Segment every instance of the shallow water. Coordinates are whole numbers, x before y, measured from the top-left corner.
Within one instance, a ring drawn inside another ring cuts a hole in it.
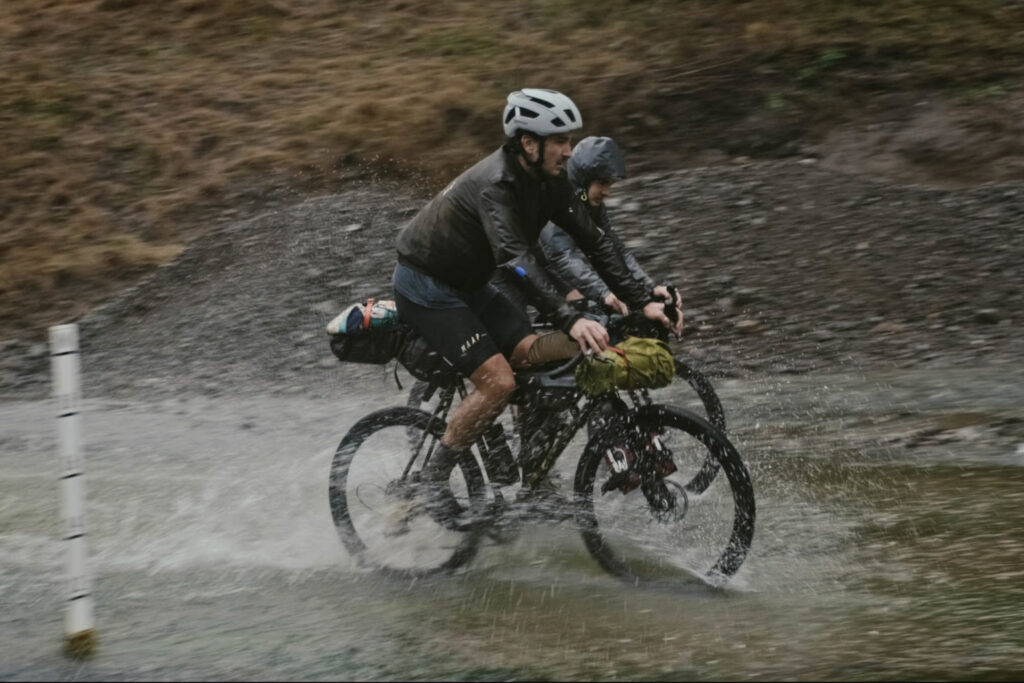
[[[80,679],[631,679],[1014,679],[1024,675],[1024,567],[1024,370],[1006,367],[717,381],[732,437],[752,472],[759,521],[750,556],[735,579],[719,591],[692,582],[672,591],[634,588],[603,574],[571,526],[533,526],[512,545],[488,547],[459,575],[416,581],[386,580],[352,567],[334,531],[326,495],[331,456],[343,432],[369,408],[403,402],[405,396],[388,387],[373,396],[336,402],[262,396],[131,402],[87,398],[82,424],[87,448],[88,541],[95,583],[98,653],[85,663],[61,656],[64,598],[53,408],[50,402],[0,402],[0,678],[7,680]],[[686,387],[660,391],[659,399],[695,406]],[[574,462],[560,463],[569,476]]]

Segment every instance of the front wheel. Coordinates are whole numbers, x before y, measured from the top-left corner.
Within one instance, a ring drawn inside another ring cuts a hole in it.
[[[755,525],[755,507],[752,482],[737,450],[720,431],[698,415],[684,409],[654,404],[636,411],[636,428],[616,440],[623,443],[589,442],[578,466],[574,486],[577,521],[588,551],[608,573],[634,583],[653,583],[676,580],[695,575],[717,586],[735,575],[750,549]],[[692,486],[696,474],[712,459],[726,476],[719,476],[697,488]],[[628,456],[631,478],[612,471],[622,466],[606,456],[609,450],[616,451],[622,463]]]
[[[404,407],[397,407],[377,411],[359,420],[342,439],[332,462],[329,486],[329,498],[333,520],[342,542],[356,561],[387,573],[408,577],[424,575],[459,568],[474,556],[482,534],[478,524],[439,524],[430,514],[418,479],[426,454],[435,448],[445,430],[443,422],[422,411]],[[466,517],[482,516],[485,505],[485,482],[475,459],[466,456],[451,472],[449,484]]]
[[[726,434],[726,420],[724,410],[715,390],[704,374],[684,362],[680,357],[675,357],[676,376],[683,378],[694,389],[701,401],[709,421],[722,435]],[[719,466],[716,460],[709,456],[686,485],[687,490],[702,492],[707,489],[718,473]]]

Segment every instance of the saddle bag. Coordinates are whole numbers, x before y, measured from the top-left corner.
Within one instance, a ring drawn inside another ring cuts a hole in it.
[[[441,356],[428,345],[426,340],[410,327],[400,322],[394,301],[369,298],[365,302],[353,304],[344,310],[327,325],[331,350],[340,361],[373,364],[385,364],[395,359],[417,379],[442,384],[455,380],[456,373]]]
[[[611,346],[601,353],[583,359],[575,369],[576,384],[590,395],[600,395],[616,390],[654,389],[664,387],[671,383],[675,376],[675,366],[672,354],[666,342],[659,339],[630,336],[616,346]]]
[[[377,364],[385,364],[397,356],[405,340],[407,328],[399,324],[394,301],[369,299],[362,303],[357,303],[350,306],[328,323],[327,330],[330,336],[330,346],[332,351],[339,360],[346,362]]]

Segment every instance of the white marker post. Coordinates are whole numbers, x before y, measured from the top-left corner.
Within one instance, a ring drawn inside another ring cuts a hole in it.
[[[84,459],[81,443],[80,411],[81,393],[78,327],[75,323],[50,327],[51,366],[57,409],[58,450],[61,464],[61,494],[66,558],[68,601],[65,619],[65,651],[71,656],[80,657],[92,654],[95,646],[91,581],[87,568],[85,529]]]

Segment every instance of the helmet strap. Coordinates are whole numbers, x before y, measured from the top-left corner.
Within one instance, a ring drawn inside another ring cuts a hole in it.
[[[544,161],[544,156],[546,144],[546,137],[537,137],[538,143],[538,159],[534,162],[527,162],[534,168],[541,172]]]
[[[518,154],[521,155],[528,168],[540,173],[544,160],[544,151],[546,138],[527,132],[520,132],[515,138],[515,149]],[[523,135],[529,135],[538,142],[538,157],[536,161],[531,161],[528,156],[522,144],[521,139]]]

